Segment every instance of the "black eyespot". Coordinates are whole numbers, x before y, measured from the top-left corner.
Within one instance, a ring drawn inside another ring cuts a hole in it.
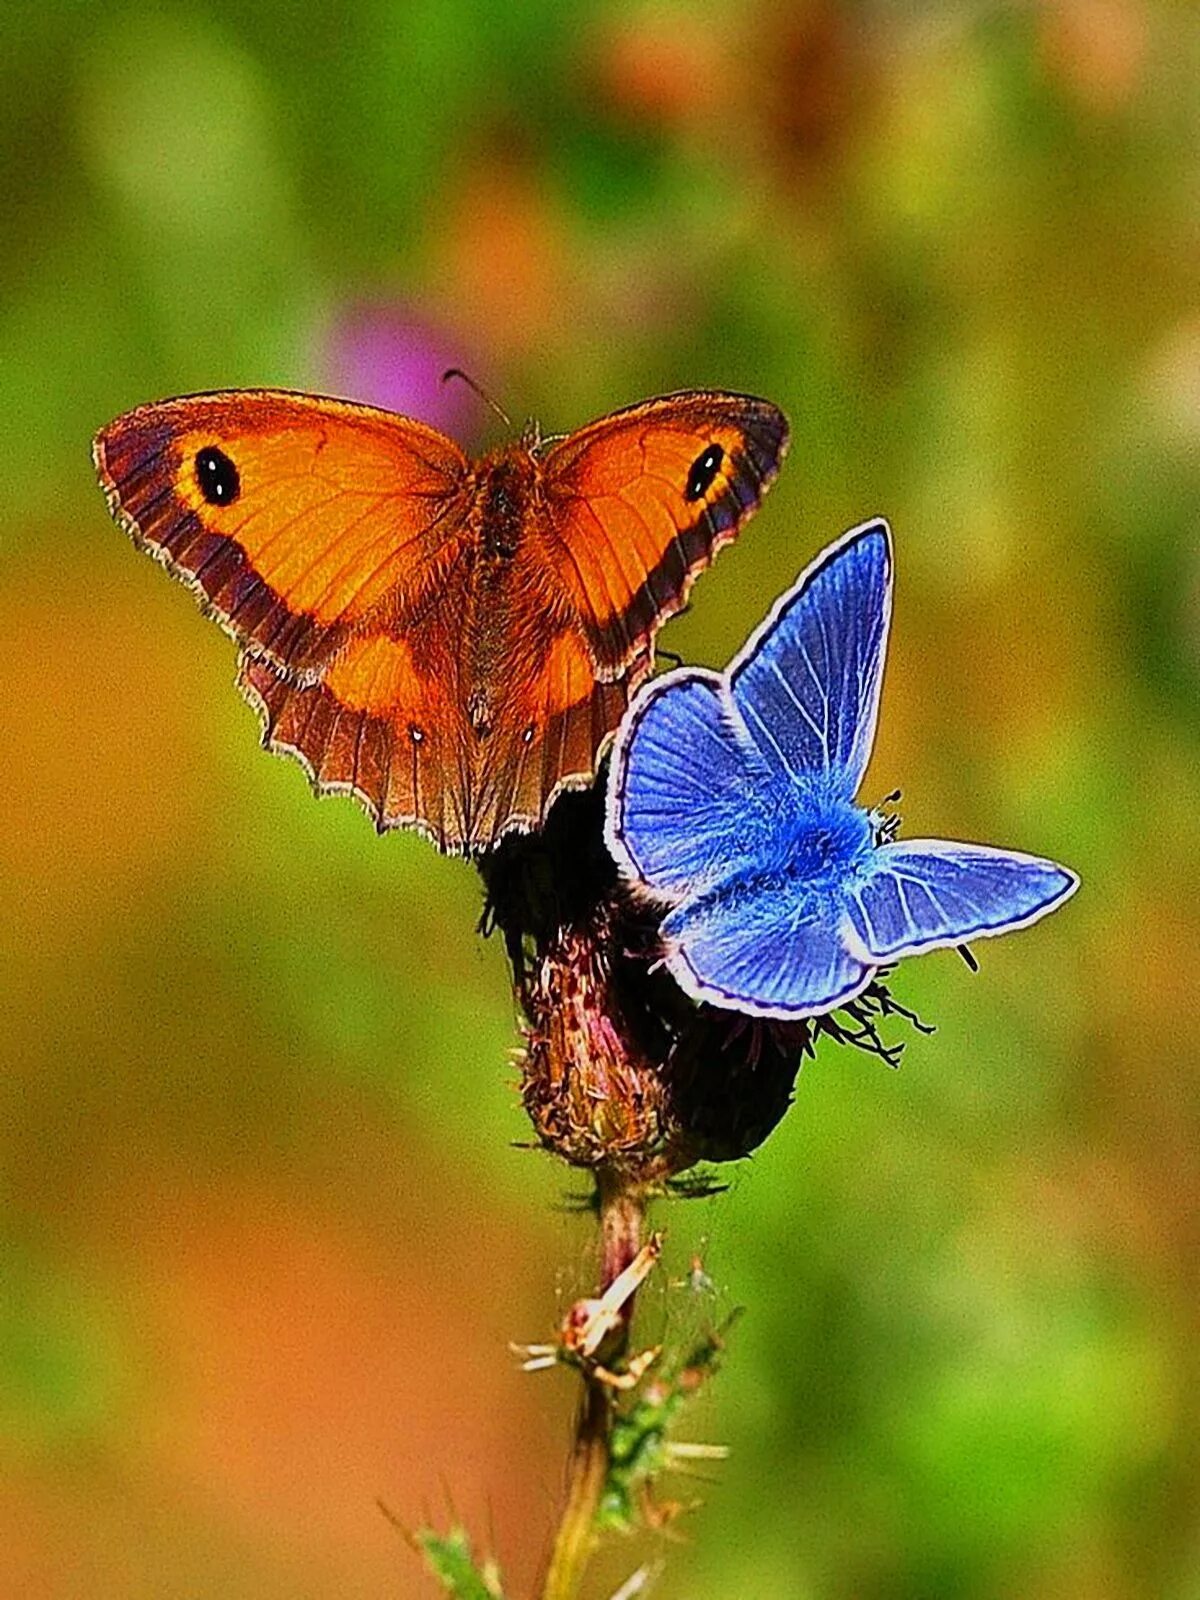
[[[703,497],[716,477],[724,458],[724,451],[720,446],[712,444],[693,463],[689,471],[685,494],[687,500],[694,501]]]
[[[231,459],[217,447],[211,446],[200,450],[195,459],[196,480],[203,498],[211,505],[228,505],[236,499],[240,491],[240,478],[236,467]]]

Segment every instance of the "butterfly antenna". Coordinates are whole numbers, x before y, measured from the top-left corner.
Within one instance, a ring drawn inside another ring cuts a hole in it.
[[[453,379],[458,379],[464,382],[489,408],[493,410],[510,430],[512,426],[511,419],[499,404],[467,373],[462,368],[451,367],[443,371],[441,381],[445,383]]]

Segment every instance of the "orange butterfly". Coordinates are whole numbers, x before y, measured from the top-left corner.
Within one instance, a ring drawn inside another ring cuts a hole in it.
[[[622,410],[548,444],[531,423],[518,440],[471,462],[451,439],[422,423],[382,410],[299,393],[264,390],[211,393],[145,405],[115,420],[96,437],[93,457],[112,512],[135,541],[184,581],[241,648],[237,683],[261,712],[264,745],[300,760],[317,792],[350,792],[381,829],[415,826],[445,851],[481,853],[510,831],[537,828],[560,791],[589,783],[632,692],[652,667],[655,632],[684,603],[695,577],[756,509],[789,442],[785,417],[766,401],[731,393],[684,391]]]

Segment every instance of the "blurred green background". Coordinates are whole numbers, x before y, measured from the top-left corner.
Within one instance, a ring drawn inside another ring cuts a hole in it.
[[[1033,0],[1021,5],[805,5],[358,0],[325,10],[270,0],[18,4],[1,23],[0,450],[6,512],[0,542],[0,1038],[0,1594],[26,1597],[376,1597],[430,1592],[376,1497],[408,1523],[452,1509],[495,1546],[517,1597],[528,1592],[555,1514],[573,1392],[566,1375],[519,1375],[505,1342],[543,1337],[592,1276],[588,1224],[559,1206],[573,1184],[523,1139],[507,1056],[516,1032],[502,951],[476,938],[477,880],[410,836],[379,838],[349,802],[313,803],[298,768],[258,752],[254,717],[232,690],[233,647],[109,522],[87,458],[94,428],[135,402],[204,387],[274,383],[403,399],[474,446],[496,425],[467,392],[434,382],[451,361],[553,432],[664,389],[710,384],[762,392],[791,413],[794,448],[770,502],[663,639],[686,659],[720,665],[819,545],[873,512],[891,516],[898,542],[897,620],[868,800],[903,786],[905,827],[1053,853],[1083,873],[1083,893],[1048,924],[980,950],[979,977],[946,952],[903,968],[895,992],[939,1025],[897,1072],[823,1046],[786,1121],[725,1195],[665,1213],[679,1262],[701,1247],[724,1302],[749,1308],[692,1434],[733,1446],[718,1474],[669,1486],[705,1500],[655,1592],[666,1600],[1183,1599],[1200,1595],[1200,1094],[1195,1075],[1200,647],[1200,11],[1146,0]],[[591,1592],[608,1594],[656,1543],[618,1547]]]

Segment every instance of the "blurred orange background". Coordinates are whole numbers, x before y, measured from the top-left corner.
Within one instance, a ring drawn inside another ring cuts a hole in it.
[[[749,1308],[693,1428],[733,1448],[713,1480],[673,1487],[704,1499],[653,1592],[667,1600],[753,1594],[756,1600],[1127,1600],[1200,1595],[1197,1325],[1200,1105],[1191,1023],[1200,899],[1196,813],[1200,684],[1200,13],[1166,0],[1065,0],[954,6],[616,3],[357,0],[321,15],[278,0],[103,7],[54,0],[5,15],[0,124],[7,192],[0,255],[2,455],[0,939],[0,1594],[27,1597],[370,1597],[434,1592],[377,1499],[404,1524],[461,1516],[527,1595],[555,1518],[573,1394],[567,1374],[521,1375],[507,1341],[543,1338],[592,1276],[588,1222],[560,1204],[583,1185],[528,1149],[508,1058],[517,1033],[502,950],[477,938],[478,880],[412,836],[379,838],[349,802],[313,803],[298,768],[258,752],[253,715],[232,690],[233,647],[110,523],[87,456],[93,430],[135,402],[206,387],[278,383],[405,403],[477,447],[497,426],[466,390],[435,383],[450,362],[553,432],[671,387],[717,385],[766,394],[791,414],[794,448],[768,504],[662,640],[688,660],[721,665],[819,546],[872,513],[888,514],[898,538],[897,618],[868,801],[902,786],[906,833],[973,837],[1057,856],[1082,872],[1082,894],[1048,924],[983,949],[977,978],[948,952],[906,966],[894,986],[939,1032],[912,1041],[901,1073],[823,1045],[784,1124],[723,1195],[662,1212],[678,1262],[702,1248],[724,1304]],[[659,1540],[614,1549],[589,1593],[609,1595]],[[648,1296],[651,1321],[675,1315],[666,1286]]]

